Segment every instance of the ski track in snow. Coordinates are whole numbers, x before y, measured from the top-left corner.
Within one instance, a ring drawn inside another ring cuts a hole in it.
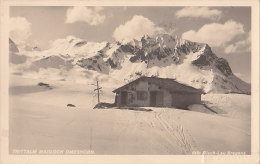
[[[157,112],[155,116],[156,120],[160,123],[163,128],[168,134],[171,142],[174,141],[176,142],[179,147],[180,150],[185,154],[190,154],[192,151],[192,147],[190,143],[188,137],[187,139],[188,133],[186,130],[184,130],[183,126],[175,121],[173,117],[171,120],[175,123],[171,125],[166,121],[164,120],[163,115],[167,114],[167,110],[163,109],[162,108],[161,112]],[[173,145],[174,147],[174,144]]]

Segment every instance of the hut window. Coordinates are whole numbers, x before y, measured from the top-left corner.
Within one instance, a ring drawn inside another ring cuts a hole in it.
[[[146,100],[147,98],[147,93],[144,91],[137,91],[137,100]]]
[[[134,99],[134,97],[133,93],[130,92],[128,95],[130,97],[128,99],[130,103],[133,103]]]

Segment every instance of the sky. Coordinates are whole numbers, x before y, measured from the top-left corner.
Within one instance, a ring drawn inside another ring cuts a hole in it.
[[[213,51],[217,56],[227,59],[234,74],[246,82],[251,83],[251,7],[177,7],[173,6],[169,7],[131,7],[127,6],[107,7],[95,7],[83,6],[79,7],[67,6],[16,6],[10,8],[10,37],[16,44],[21,45],[27,44],[33,46],[37,46],[44,50],[49,48],[54,41],[69,36],[73,36],[90,41],[99,42],[103,41],[114,42],[118,40],[137,38],[145,34],[150,35],[158,33],[169,33],[183,38],[189,40],[209,44]]]

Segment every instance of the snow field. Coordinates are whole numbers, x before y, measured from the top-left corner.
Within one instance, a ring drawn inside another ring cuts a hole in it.
[[[152,110],[151,112],[117,109],[92,109],[97,102],[97,97],[93,97],[93,89],[96,87],[88,84],[93,82],[89,81],[79,84],[66,81],[55,81],[48,79],[29,79],[16,76],[11,76],[10,83],[10,146],[10,150],[14,149],[66,149],[87,150],[92,149],[97,154],[190,154],[194,151],[226,151],[245,152],[250,155],[250,140],[251,136],[250,127],[250,95],[234,94],[206,94],[201,98],[211,107],[216,107],[224,112],[220,114],[206,113],[170,108],[147,108]],[[114,102],[113,83],[101,84],[103,91],[101,101],[110,103]],[[39,82],[44,82],[50,84],[54,89],[43,89],[36,84]],[[70,103],[77,106],[74,108],[65,106]],[[28,87],[32,88],[28,93]]]

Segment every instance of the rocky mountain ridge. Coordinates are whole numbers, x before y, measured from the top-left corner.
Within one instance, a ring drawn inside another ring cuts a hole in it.
[[[209,45],[200,43],[193,42],[179,38],[176,36],[165,34],[159,34],[155,36],[150,36],[146,35],[138,39],[134,39],[128,42],[119,42],[113,43],[105,42],[97,43],[91,42],[70,36],[65,39],[61,39],[56,42],[51,49],[43,51],[37,51],[36,56],[31,56],[29,67],[35,70],[52,68],[69,71],[75,67],[79,67],[84,70],[93,72],[120,80],[130,81],[140,76],[155,76],[169,78],[173,78],[182,83],[184,83],[194,87],[202,89],[206,92],[223,93],[242,93],[251,94],[250,85],[237,78],[233,73],[227,61],[223,58],[219,58],[211,49]],[[10,43],[10,50],[13,49],[11,45],[13,43]]]

